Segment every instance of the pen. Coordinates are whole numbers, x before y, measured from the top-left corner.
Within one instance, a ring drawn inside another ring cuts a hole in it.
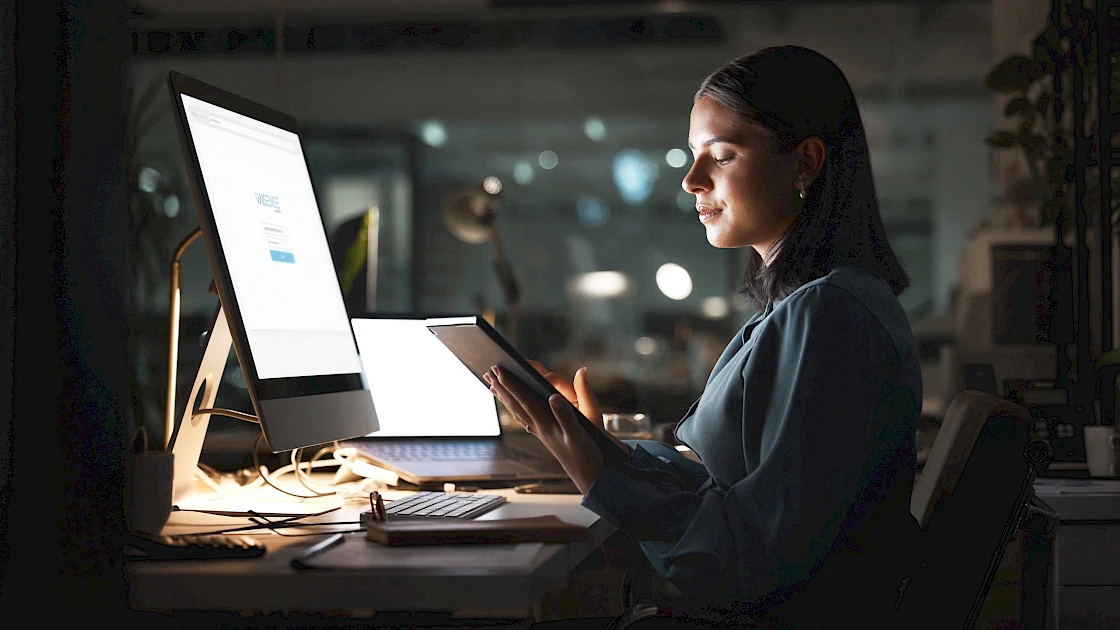
[[[330,548],[346,541],[342,533],[336,533],[310,547],[302,554],[291,561],[294,568],[308,568],[304,561],[320,554]]]

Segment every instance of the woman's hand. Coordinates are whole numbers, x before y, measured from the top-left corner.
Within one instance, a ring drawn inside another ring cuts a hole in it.
[[[576,371],[573,381],[569,381],[537,361],[529,360],[530,364],[594,425],[600,429],[608,437],[624,452],[629,453],[630,449],[614,435],[605,430],[602,412],[593,393],[590,388],[585,367]]]
[[[483,377],[491,391],[529,432],[537,437],[561,464],[579,490],[586,494],[605,463],[605,457],[599,445],[578,421],[574,412],[561,395],[555,394],[545,404],[513,375],[496,366]],[[585,388],[585,405],[596,405],[590,393]],[[585,380],[582,387],[586,388]]]

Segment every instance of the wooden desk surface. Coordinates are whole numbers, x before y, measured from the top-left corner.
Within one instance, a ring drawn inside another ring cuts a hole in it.
[[[321,562],[331,559],[346,568],[303,570],[292,568],[291,560],[324,536],[283,536],[266,532],[252,536],[267,546],[269,551],[258,559],[178,562],[132,561],[125,568],[130,607],[144,611],[219,610],[267,612],[300,611],[380,611],[531,610],[549,590],[561,584],[567,575],[614,531],[612,526],[581,506],[579,495],[519,495],[510,488],[483,491],[506,496],[509,502],[478,518],[483,519],[508,518],[554,514],[565,521],[589,527],[589,540],[572,544],[459,545],[388,548],[366,540],[363,533],[346,534],[347,540],[318,557]],[[175,511],[164,530],[167,534],[209,531],[246,524],[246,519]],[[361,508],[344,509],[315,518],[356,522]],[[358,528],[354,524],[315,528],[317,532]]]

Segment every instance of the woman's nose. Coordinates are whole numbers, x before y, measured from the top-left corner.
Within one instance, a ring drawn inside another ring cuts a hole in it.
[[[711,180],[703,170],[702,164],[702,160],[697,159],[692,164],[682,181],[682,188],[687,192],[691,194],[699,194],[711,189]]]

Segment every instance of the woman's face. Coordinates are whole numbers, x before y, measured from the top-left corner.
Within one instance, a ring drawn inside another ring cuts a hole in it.
[[[710,244],[721,248],[754,247],[765,261],[769,261],[770,249],[796,215],[798,162],[796,150],[784,155],[773,155],[771,139],[761,127],[746,122],[737,114],[709,98],[702,98],[695,103],[690,116],[689,145],[695,159],[682,183],[684,190],[696,196],[696,207]]]

